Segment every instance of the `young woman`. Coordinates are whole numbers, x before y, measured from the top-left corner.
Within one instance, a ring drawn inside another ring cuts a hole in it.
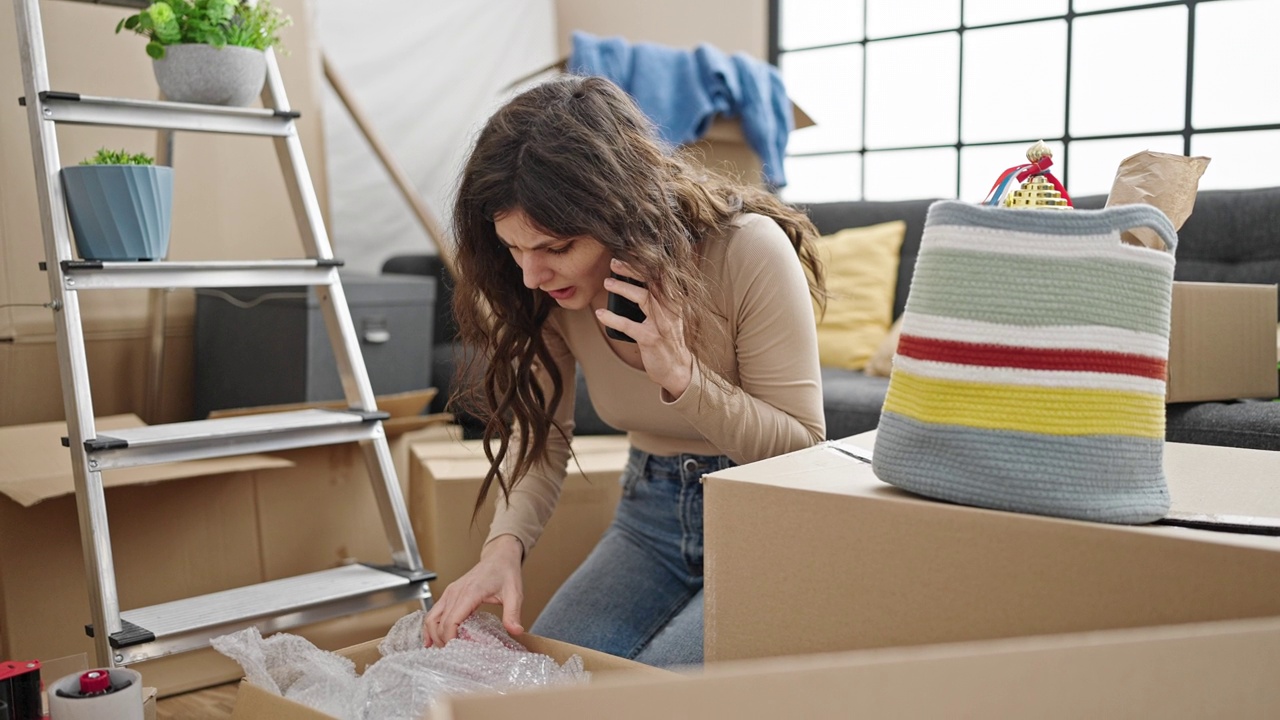
[[[702,475],[806,447],[825,438],[812,296],[822,302],[822,272],[812,245],[816,232],[807,218],[766,192],[720,179],[660,145],[648,120],[624,92],[602,78],[570,77],[545,83],[516,97],[487,122],[465,167],[454,212],[457,240],[454,306],[464,344],[474,351],[477,402],[492,465],[476,506],[498,484],[497,511],[479,563],[440,594],[423,628],[428,644],[444,644],[482,601],[502,604],[504,625],[513,634],[521,634],[521,564],[553,512],[572,452],[575,364],[582,366],[596,411],[608,424],[628,432],[631,449],[616,519],[592,553],[549,603],[531,629],[539,634],[659,666],[702,662]],[[644,316],[633,320],[609,310],[610,293],[637,303]],[[609,328],[632,340],[612,338]]]

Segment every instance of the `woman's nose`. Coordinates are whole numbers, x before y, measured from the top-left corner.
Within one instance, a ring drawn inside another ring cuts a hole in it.
[[[526,252],[521,259],[521,265],[524,283],[528,289],[537,289],[549,279],[550,273],[549,269],[544,263],[537,252]]]

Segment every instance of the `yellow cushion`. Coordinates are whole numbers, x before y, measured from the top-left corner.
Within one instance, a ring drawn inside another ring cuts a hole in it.
[[[907,225],[901,220],[871,226],[846,229],[819,239],[817,246],[824,264],[828,297],[825,315],[820,315],[817,327],[820,362],[825,366],[861,370],[888,333],[891,323],[901,246]]]

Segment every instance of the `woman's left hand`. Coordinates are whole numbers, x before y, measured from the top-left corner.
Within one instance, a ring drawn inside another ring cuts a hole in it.
[[[637,303],[646,316],[644,322],[638,323],[604,309],[596,309],[596,316],[603,325],[625,333],[635,340],[647,375],[665,390],[671,400],[678,399],[688,387],[692,377],[692,355],[685,344],[682,309],[673,309],[663,306],[643,287],[612,278],[605,279],[605,289],[609,292],[622,296]],[[632,268],[622,260],[612,259],[611,270],[619,275],[639,279]]]

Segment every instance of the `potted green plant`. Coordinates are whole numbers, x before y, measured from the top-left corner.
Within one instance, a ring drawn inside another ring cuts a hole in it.
[[[170,234],[173,188],[173,168],[156,165],[149,155],[102,149],[76,166],[64,167],[60,172],[76,248],[82,259],[104,261],[161,260],[167,255]]]
[[[250,105],[260,94],[265,78],[266,65],[265,50],[280,44],[279,33],[291,20],[267,0],[253,2],[238,0],[157,0],[143,10],[120,21],[115,31],[129,30],[149,38],[145,51],[153,60],[153,67],[159,88],[170,101],[240,106]]]

